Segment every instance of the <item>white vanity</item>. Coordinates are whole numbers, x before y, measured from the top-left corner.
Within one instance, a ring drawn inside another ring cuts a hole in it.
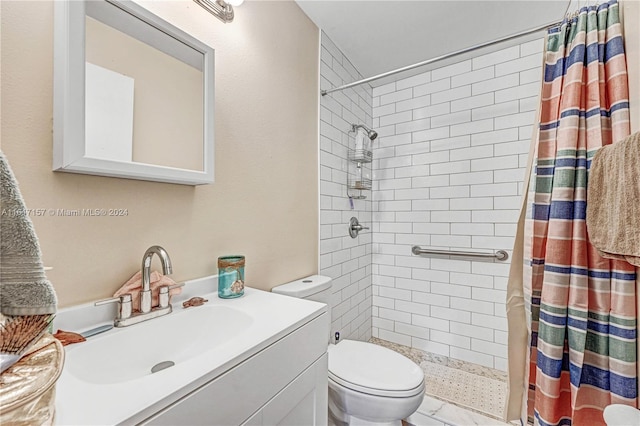
[[[247,288],[244,297],[227,300],[219,299],[214,291],[217,284],[216,277],[208,277],[186,283],[181,295],[173,298],[174,313],[125,328],[116,328],[89,338],[84,342],[66,347],[65,367],[57,385],[56,400],[56,425],[134,424],[167,425],[187,424],[192,425],[323,425],[327,423],[327,363],[326,344],[330,323],[326,305]],[[107,323],[115,316],[115,307],[88,304],[63,310],[57,315],[55,329],[79,332]],[[182,301],[194,296],[202,296],[209,300],[204,306],[182,309]],[[151,368],[162,361],[172,361],[175,365],[151,374]]]

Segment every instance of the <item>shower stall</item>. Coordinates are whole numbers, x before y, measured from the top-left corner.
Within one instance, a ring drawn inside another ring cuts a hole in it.
[[[429,70],[373,88],[367,83],[321,96],[321,272],[340,281],[332,304],[334,329],[349,337],[363,339],[374,337],[412,348],[505,371],[507,327],[505,312],[506,284],[511,259],[504,261],[504,252],[511,254],[519,212],[524,174],[541,81],[542,37],[440,67],[436,64]],[[353,201],[353,211],[337,177],[348,169],[347,155],[339,155],[356,144],[350,126],[357,121],[378,132],[373,148],[371,198]],[[322,33],[321,86],[326,90],[357,80],[357,71],[329,38]],[[501,260],[433,254],[429,257],[413,254],[413,249],[498,254]],[[349,239],[345,224],[352,215],[371,226],[371,233],[361,233],[357,240]],[[369,312],[366,303],[370,296],[372,304]],[[366,328],[371,323],[371,337]]]
[[[515,347],[526,347],[525,329],[515,346],[512,333],[508,340],[506,299],[511,260],[521,266],[522,252],[512,259],[516,231],[521,235],[519,221],[529,157],[535,146],[531,141],[540,101],[544,39],[541,30],[551,25],[549,46],[568,25],[558,23],[508,36],[502,40],[486,43],[365,79],[352,79],[357,71],[324,32],[321,39],[321,125],[350,147],[349,128],[341,125],[355,107],[371,106],[371,127],[378,135],[371,159],[371,192],[367,202],[336,214],[332,204],[324,204],[321,219],[342,220],[352,214],[370,214],[371,237],[355,242],[363,253],[371,253],[369,266],[366,256],[359,259],[358,266],[364,270],[368,280],[355,287],[349,259],[335,255],[345,249],[339,234],[321,235],[321,273],[336,274],[351,291],[340,291],[334,296],[340,308],[333,307],[334,327],[347,328],[350,338],[370,339],[414,358],[427,374],[426,361],[485,367],[493,374],[513,373],[508,419],[519,417],[521,367]],[[609,7],[616,17],[617,3],[613,1],[574,12],[572,24],[584,22],[584,16],[605,16]],[[326,178],[332,179],[344,165],[337,162],[330,164],[320,162]],[[361,294],[371,297],[372,307],[369,317],[365,305],[352,303],[350,297]],[[370,321],[371,337],[361,322],[356,329],[349,320],[358,312],[360,321]],[[556,65],[553,47],[548,48],[546,73]],[[624,65],[624,54],[611,46],[610,52]],[[531,339],[534,349],[538,332],[535,314]],[[539,382],[529,385],[538,400]],[[562,347],[562,343],[553,346],[553,360]],[[604,382],[596,387],[606,393],[610,386]],[[543,98],[555,100],[559,89],[554,79],[555,95]],[[516,318],[510,297],[510,321]],[[510,352],[511,365],[507,363],[507,340]],[[619,32],[615,19],[609,26]],[[515,288],[513,279],[509,289],[511,297]],[[502,419],[501,411],[490,415]],[[633,56],[635,43],[628,48]],[[572,368],[580,368],[580,358]],[[554,116],[546,122],[552,127]],[[323,140],[333,135],[322,133]]]
[[[321,96],[320,152],[320,273],[334,278],[334,293],[332,297],[332,332],[340,332],[343,338],[370,340],[413,354],[426,371],[446,371],[442,366],[432,367],[429,361],[444,357],[457,365],[481,365],[490,377],[473,376],[470,380],[480,388],[456,395],[453,400],[477,394],[476,401],[487,395],[506,394],[507,347],[506,288],[528,154],[540,89],[543,40],[540,36],[440,67],[436,61],[431,69],[376,86],[365,83]],[[348,153],[357,147],[353,123],[363,124],[369,135],[372,128],[377,137],[372,143],[371,190],[355,194],[345,182],[354,169]],[[321,89],[328,91],[361,78],[357,71],[325,33],[321,37]],[[478,410],[500,419],[505,400],[489,397]],[[347,225],[352,216],[371,229],[351,239]],[[449,256],[452,250],[469,256]],[[452,374],[465,374],[469,372],[452,370]]]

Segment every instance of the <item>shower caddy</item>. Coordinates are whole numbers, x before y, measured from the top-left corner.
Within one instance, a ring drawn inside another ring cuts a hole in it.
[[[347,177],[347,194],[350,199],[366,199],[367,197],[362,191],[371,191],[372,187],[371,170],[371,165],[373,158],[371,147],[372,141],[366,138],[362,149],[352,148],[348,148],[348,157],[349,163]],[[354,144],[357,137],[357,125],[353,124],[351,132],[355,133]]]

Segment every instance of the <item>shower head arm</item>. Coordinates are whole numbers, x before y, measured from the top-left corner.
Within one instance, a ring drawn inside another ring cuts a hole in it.
[[[368,132],[372,130],[366,126],[362,124],[352,124],[352,131],[356,131],[358,127],[359,128],[362,128]]]
[[[370,139],[372,141],[378,137],[378,133],[374,130],[369,128],[366,126],[362,124],[352,124],[352,131],[356,132],[358,128],[360,128],[364,129],[367,133],[367,135]]]

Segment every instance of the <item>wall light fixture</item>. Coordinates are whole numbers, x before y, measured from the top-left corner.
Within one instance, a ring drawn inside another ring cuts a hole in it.
[[[225,23],[232,22],[234,18],[234,13],[233,6],[240,6],[244,0],[194,0],[195,4],[196,3]]]

